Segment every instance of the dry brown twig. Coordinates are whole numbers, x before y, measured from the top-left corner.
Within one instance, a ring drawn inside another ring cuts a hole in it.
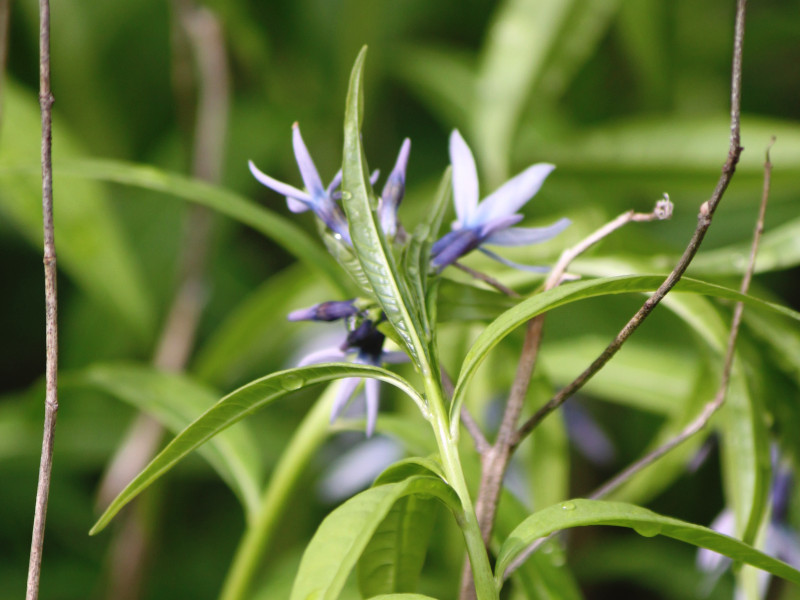
[[[57,277],[56,252],[55,248],[53,214],[52,157],[52,107],[54,100],[50,87],[50,13],[49,0],[39,0],[40,26],[40,90],[39,94],[42,126],[41,150],[43,223],[46,321],[46,386],[44,431],[36,498],[26,595],[27,600],[38,599],[45,525],[52,467],[55,430],[58,408],[57,375],[58,370]]]
[[[742,59],[746,0],[737,0],[731,85],[730,140],[728,155],[717,183],[709,199],[701,205],[695,230],[680,259],[666,279],[633,316],[601,354],[579,376],[559,391],[517,430],[516,425],[535,363],[541,338],[543,321],[541,315],[529,321],[518,368],[496,443],[482,457],[482,477],[476,507],[484,541],[488,543],[493,524],[504,473],[513,451],[536,427],[545,418],[575,393],[606,364],[681,278],[696,254],[711,224],[713,216],[732,178],[742,150],[740,143],[740,114]],[[567,251],[554,269],[547,283],[556,285],[565,271],[562,261],[567,264],[574,259]],[[462,579],[461,598],[467,600],[474,594],[465,569]],[[616,220],[608,224],[609,232],[615,229]],[[604,236],[602,228],[596,232],[598,240]],[[622,225],[627,222],[622,214],[619,219]],[[579,246],[574,249],[578,254],[583,251]],[[587,248],[593,244],[587,237]]]

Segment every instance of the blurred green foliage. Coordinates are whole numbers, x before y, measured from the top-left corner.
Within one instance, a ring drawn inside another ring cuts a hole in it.
[[[558,168],[526,211],[526,223],[543,224],[565,215],[575,224],[558,239],[525,251],[525,261],[543,264],[624,209],[647,210],[667,190],[677,208],[671,222],[628,226],[577,262],[573,271],[588,276],[665,273],[688,240],[699,205],[710,193],[726,156],[733,0],[474,0],[208,1],[223,26],[232,82],[222,181],[214,188],[189,181],[196,99],[175,85],[181,62],[176,4],[146,0],[53,2],[52,39],[56,227],[63,379],[41,598],[106,598],[113,527],[99,538],[86,536],[97,515],[96,486],[135,413],[113,388],[121,382],[91,383],[110,360],[149,364],[175,290],[189,199],[216,209],[202,317],[185,384],[216,398],[257,377],[291,365],[316,336],[337,326],[286,324],[287,311],[341,294],[319,255],[311,218],[289,214],[283,199],[257,184],[246,169],[248,158],[281,181],[299,183],[290,142],[291,123],[298,121],[324,180],[332,176],[341,162],[343,108],[349,71],[359,48],[368,43],[364,143],[371,164],[387,173],[404,136],[413,141],[402,219],[410,231],[421,220],[447,162],[446,136],[458,126],[476,153],[484,193],[534,161],[554,162]],[[0,507],[0,599],[21,597],[24,587],[41,427],[44,342],[38,154],[37,5],[30,0],[11,2],[0,120],[0,333]],[[680,295],[655,314],[609,367],[577,399],[608,431],[619,449],[613,464],[596,469],[569,449],[557,422],[538,431],[518,462],[536,506],[587,492],[691,417],[716,386],[730,303]],[[745,42],[741,164],[690,275],[736,288],[760,196],[764,149],[775,134],[773,182],[764,248],[753,295],[799,308],[800,222],[800,13],[797,2],[766,0],[750,3]],[[156,487],[147,504],[151,553],[143,584],[142,598],[216,598],[244,526],[244,513],[233,495],[207,464],[194,459]],[[569,556],[586,597],[688,598],[703,586],[690,549],[659,538],[643,542],[595,531],[575,533]],[[742,337],[743,391],[765,404],[767,429],[795,461],[800,449],[800,335],[796,323],[755,308],[746,318]],[[304,546],[332,504],[315,491],[333,459],[361,440],[362,434],[333,432],[303,471],[279,521],[252,597],[286,598]],[[640,298],[608,296],[566,306],[549,316],[537,397],[573,378],[627,319]],[[620,498],[649,503],[663,513],[708,525],[724,504],[720,472],[736,472],[716,455],[692,475],[684,469],[700,440],[620,492]],[[306,392],[268,408],[244,423],[260,478],[270,473],[316,395]],[[485,323],[506,306],[505,300],[473,288],[474,301],[452,318],[439,332],[444,365],[454,372]],[[463,556],[455,528],[440,518],[421,582],[423,592],[445,598],[451,592]],[[521,336],[517,331],[493,352],[475,380],[469,407],[483,417],[511,378]],[[386,390],[379,430],[402,441],[408,451],[426,454],[412,410]],[[502,270],[496,277],[525,291],[534,286],[529,276]],[[727,575],[708,597],[729,598],[733,578]],[[773,597],[800,598],[797,590],[783,584]],[[539,450],[554,452],[549,466]],[[523,597],[524,583],[508,597]],[[471,257],[476,269],[489,264]]]

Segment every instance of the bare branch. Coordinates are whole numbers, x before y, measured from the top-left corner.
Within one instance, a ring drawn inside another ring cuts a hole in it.
[[[732,73],[731,98],[731,131],[728,155],[717,184],[710,198],[701,205],[698,217],[698,224],[681,258],[667,278],[629,321],[615,338],[592,364],[575,379],[556,394],[519,429],[514,440],[514,446],[518,445],[543,419],[557,408],[577,391],[603,367],[616,353],[624,343],[681,278],[696,254],[711,224],[713,215],[723,196],[732,178],[742,150],[740,143],[740,106],[744,20],[746,0],[739,0],[737,6]]]
[[[457,261],[451,264],[455,267],[464,272],[496,289],[500,292],[510,297],[520,298],[518,293],[504,285],[500,282],[487,274],[473,269]]]
[[[711,418],[724,404],[735,354],[735,346],[745,304],[740,301],[735,306],[726,351],[720,385],[715,397],[705,405],[698,416],[673,438],[632,464],[591,494],[588,498],[597,499],[607,496],[644,469],[706,427]],[[766,152],[766,161],[764,165],[764,178],[761,202],[753,236],[749,261],[740,286],[740,293],[747,294],[754,273],[759,244],[763,233],[765,216],[771,181],[772,164],[770,160],[769,151],[774,141],[774,136]]]
[[[46,316],[46,386],[44,430],[37,490],[27,584],[26,600],[38,599],[46,516],[50,485],[55,431],[58,407],[57,378],[58,365],[57,272],[53,217],[52,150],[52,107],[54,100],[50,87],[50,13],[49,0],[39,0],[40,26],[40,75],[41,147],[42,188],[45,294]]]

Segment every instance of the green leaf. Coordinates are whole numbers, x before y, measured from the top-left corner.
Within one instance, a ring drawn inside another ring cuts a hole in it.
[[[80,160],[61,164],[55,171],[59,174],[124,184],[163,193],[168,196],[193,202],[207,207],[221,214],[253,228],[274,241],[316,272],[324,276],[343,293],[347,292],[340,282],[341,276],[335,263],[306,232],[287,219],[234,192],[205,182],[149,166],[106,160]]]
[[[328,385],[292,435],[291,440],[282,452],[263,492],[255,518],[247,528],[240,542],[219,596],[220,600],[235,600],[247,597],[247,592],[252,586],[253,579],[260,573],[264,562],[264,555],[274,541],[277,527],[297,484],[315,453],[333,430],[329,426],[330,411],[343,380],[338,380]]]
[[[208,409],[219,397],[215,391],[199,384],[184,375],[159,371],[151,367],[136,365],[112,364],[91,366],[84,371],[69,375],[61,385],[86,385],[102,391],[147,413],[172,432],[180,431],[195,419],[197,415]],[[263,468],[252,431],[242,422],[218,435],[207,445],[199,451],[240,498],[249,522],[258,508]]]
[[[371,488],[351,498],[332,512],[324,519],[305,551],[289,600],[306,600],[311,597],[320,600],[332,600],[337,598],[348,576],[376,530],[398,500],[411,495],[433,497],[441,501],[457,515],[460,511],[460,502],[455,492],[442,479],[430,477],[412,477],[404,481]]]
[[[358,562],[358,578],[359,588],[363,596],[367,598],[380,594],[386,594],[416,589],[425,559],[434,522],[439,508],[433,499],[414,495],[398,500],[376,530]]]
[[[453,423],[457,423],[457,418],[471,379],[489,352],[506,336],[519,326],[535,316],[562,305],[592,297],[612,294],[653,291],[663,282],[664,276],[633,275],[606,278],[568,283],[530,297],[504,313],[487,326],[471,347],[463,362],[454,394],[450,415]],[[800,314],[785,307],[754,298],[724,287],[684,277],[676,286],[673,291],[714,296],[728,299],[741,300],[750,305],[769,309],[800,320]]]
[[[555,531],[568,528],[591,525],[609,525],[630,528],[646,538],[661,535],[714,551],[738,561],[752,565],[795,583],[800,583],[800,571],[751,547],[743,542],[701,526],[657,514],[647,509],[633,505],[621,503],[575,499],[548,507],[531,515],[512,532],[499,551],[495,573],[497,582],[502,581],[509,566],[531,543]]]
[[[411,593],[398,593],[396,594],[383,594],[376,596],[372,596],[369,600],[437,600],[429,596],[419,594]]]
[[[375,480],[374,485],[375,486],[398,482],[413,476],[433,476],[445,479],[444,473],[440,464],[435,458],[413,457],[408,458],[397,461],[385,469]]]
[[[343,189],[343,200],[353,244],[358,259],[380,306],[422,374],[427,377],[430,373],[430,360],[423,340],[424,330],[419,317],[419,307],[415,305],[406,284],[399,276],[391,250],[379,224],[361,141],[360,125],[362,118],[363,90],[362,79],[366,48],[362,48],[352,70],[346,106],[344,136]]]
[[[54,121],[54,140],[53,162],[57,171],[54,178],[54,216],[59,266],[89,295],[121,317],[142,342],[151,334],[155,324],[155,307],[146,287],[135,255],[127,242],[104,189],[95,183],[63,177],[58,171],[59,166],[82,151],[58,117]],[[42,245],[41,172],[39,165],[41,124],[38,103],[34,95],[27,95],[12,81],[6,78],[3,83],[3,123],[0,147],[0,212],[34,247],[40,249]]]
[[[778,226],[764,233],[760,243],[754,271],[760,273],[791,268],[800,263],[800,217]],[[691,272],[701,274],[728,275],[739,275],[743,273],[748,265],[751,245],[750,241],[699,253],[691,265]]]
[[[90,531],[92,535],[102,530],[119,510],[192,451],[238,421],[254,413],[273,401],[290,393],[308,386],[344,377],[372,377],[396,386],[405,392],[421,406],[423,401],[407,381],[385,369],[363,365],[342,363],[312,366],[281,371],[251,382],[223,398],[198,418],[167,445],[150,463],[112,502]]]
[[[456,52],[450,48],[436,48],[417,45],[405,45],[398,50],[399,59],[392,62],[390,66],[394,71],[396,76],[403,80],[410,90],[449,128],[467,125],[473,105],[474,76],[471,58]]]
[[[485,42],[476,81],[475,104],[470,125],[475,138],[473,146],[492,186],[497,185],[508,176],[511,142],[523,104],[528,97],[532,85],[544,66],[546,57],[576,0],[506,0],[496,12]]]

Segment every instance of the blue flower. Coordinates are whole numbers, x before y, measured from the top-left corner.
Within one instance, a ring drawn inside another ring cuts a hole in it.
[[[394,364],[408,361],[408,357],[403,352],[387,352],[383,350],[384,334],[379,331],[372,319],[364,318],[359,325],[348,332],[345,342],[339,347],[328,348],[314,352],[304,357],[297,366],[302,366],[324,362],[341,361],[354,353],[353,363],[380,366],[387,364]],[[353,319],[359,312],[353,305],[353,301],[325,303],[291,313],[290,320],[335,320],[339,318]],[[365,378],[364,382],[366,395],[367,422],[366,433],[369,438],[374,431],[379,405],[379,381],[372,378]],[[332,408],[331,423],[340,415],[348,403],[362,378],[346,378],[340,387]],[[348,305],[353,310],[348,310],[344,305]],[[341,312],[341,316],[333,315]]]
[[[265,174],[256,167],[252,161],[248,162],[251,173],[262,184],[277,192],[286,196],[288,208],[294,213],[298,213],[312,210],[321,221],[332,231],[350,244],[350,236],[346,219],[343,210],[336,201],[341,195],[335,191],[340,187],[342,179],[341,170],[336,174],[330,184],[325,189],[312,159],[303,141],[298,124],[293,123],[293,148],[298,167],[306,189],[303,191],[275,179]]]
[[[406,170],[410,148],[410,141],[407,137],[401,146],[395,165],[384,186],[378,205],[378,216],[383,230],[387,237],[394,238],[397,233],[397,213],[398,207],[404,195]]]
[[[546,178],[554,169],[554,165],[543,163],[533,165],[507,182],[479,203],[479,190],[476,166],[471,151],[458,131],[454,130],[450,138],[450,155],[453,172],[453,194],[457,219],[452,226],[452,230],[434,244],[431,252],[432,264],[437,270],[441,270],[472,250],[476,248],[495,260],[512,267],[540,272],[547,271],[547,267],[532,267],[511,262],[486,249],[482,245],[517,246],[538,243],[550,239],[565,229],[571,222],[567,219],[562,219],[547,227],[541,228],[512,227],[523,219],[523,215],[517,213],[538,191]]]

